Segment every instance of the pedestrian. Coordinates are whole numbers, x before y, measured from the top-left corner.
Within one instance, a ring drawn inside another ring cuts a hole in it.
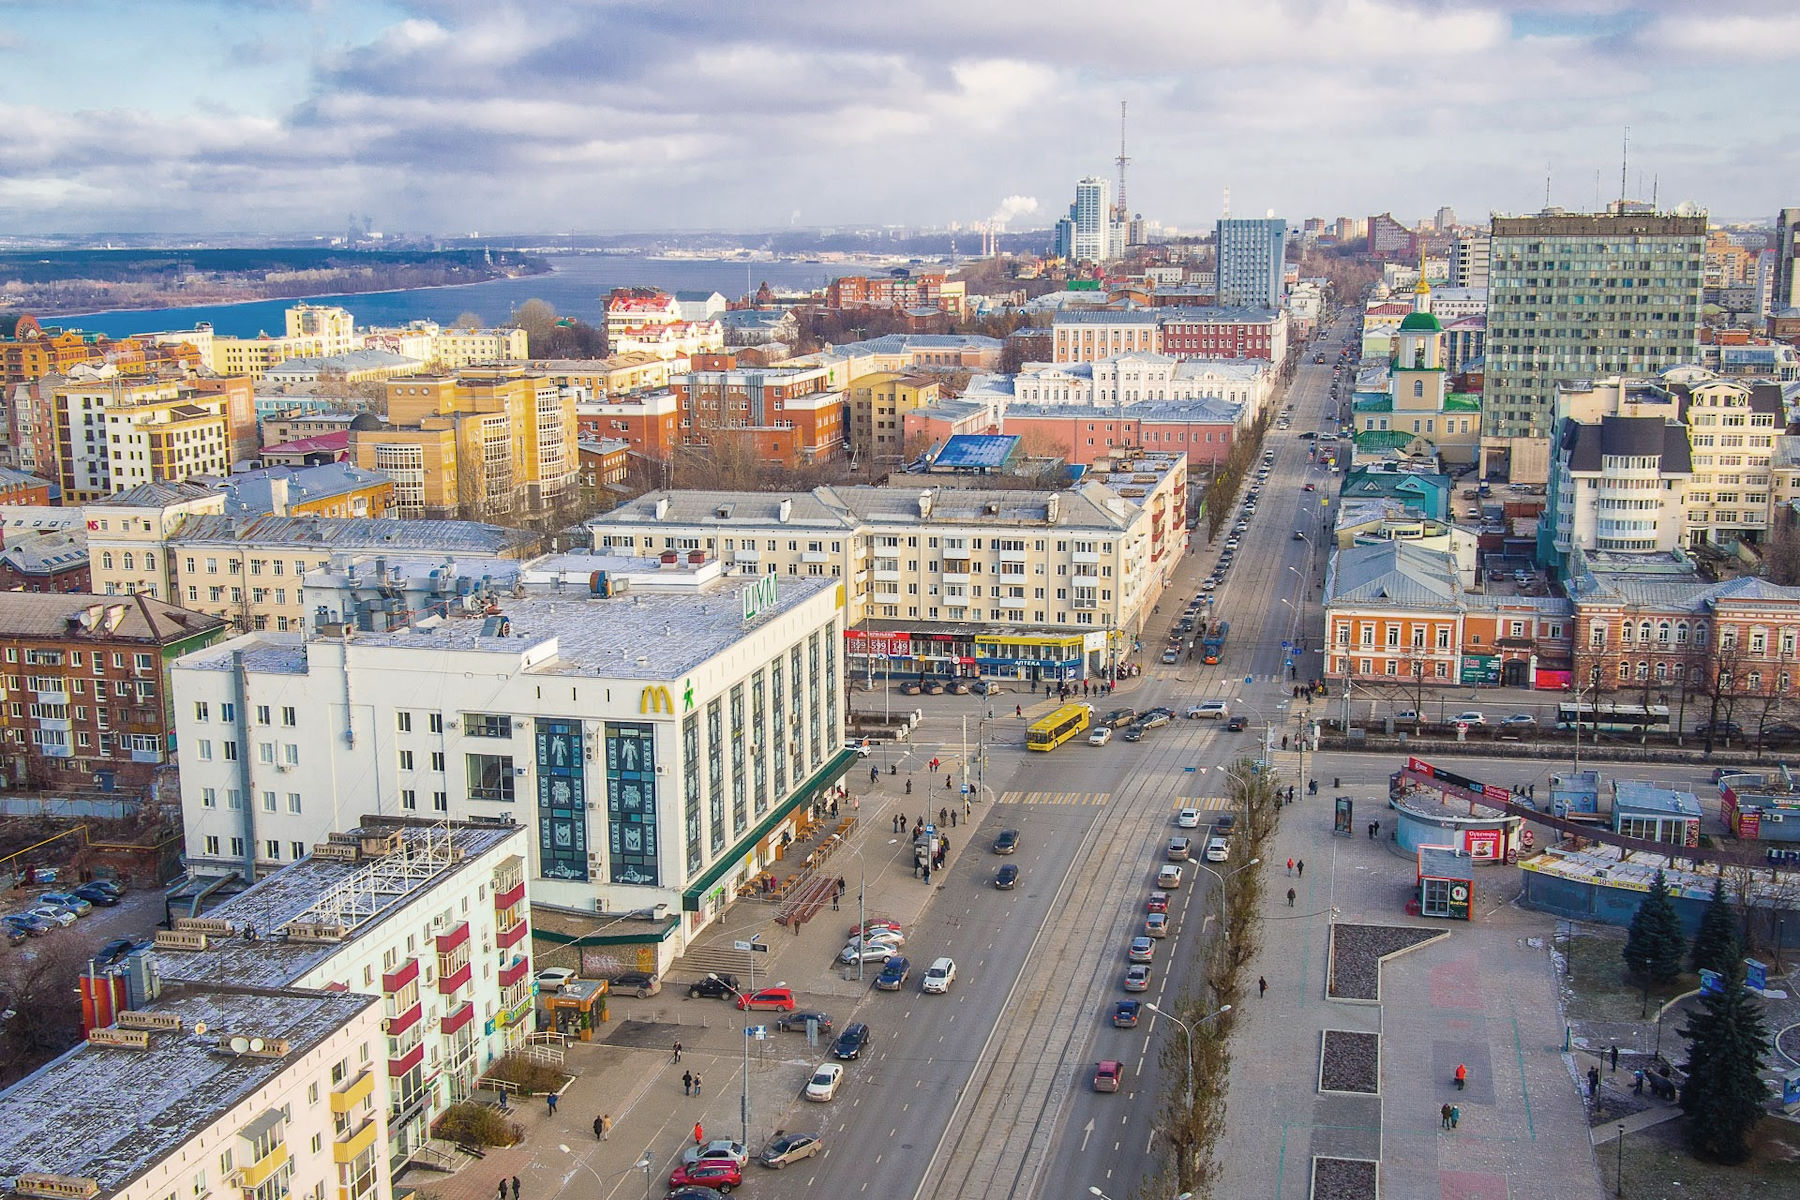
[[[693,1077],[693,1087],[695,1096],[701,1095],[702,1091],[702,1077],[696,1072]],[[795,922],[795,927],[798,928],[799,922]]]
[[[697,1121],[693,1128],[693,1137],[696,1146],[702,1145],[704,1140],[702,1124]]]
[[[969,799],[965,799],[964,806],[964,815],[965,819],[972,815],[972,805]]]
[[[930,881],[931,869],[928,864],[923,870],[923,881],[928,885]]]
[[[1375,839],[1379,822],[1371,821],[1368,827],[1368,836],[1371,841]]]
[[[556,1093],[552,1092],[546,1095],[548,1111],[548,1115],[554,1115],[556,1110],[559,1097]]]
[[[1587,1073],[1587,1078],[1589,1086],[1589,1098],[1597,1097],[1601,1077],[1600,1068],[1596,1065],[1590,1067]]]
[[[1296,875],[1303,878],[1304,872],[1304,863],[1303,859],[1296,860]]]
[[[1296,890],[1290,887],[1287,892],[1287,899],[1289,907],[1294,907],[1296,898]]]
[[[953,776],[947,773],[945,781],[945,786],[947,791],[952,789],[953,783]]]
[[[1610,1046],[1610,1068],[1611,1072],[1616,1073],[1618,1064],[1619,1054],[1617,1045],[1615,1043]]]
[[[910,776],[905,782],[905,794],[910,795],[912,791],[913,782]]]
[[[948,809],[941,806],[939,814],[939,824],[944,825],[948,823]]]
[[[511,1177],[511,1191],[513,1200],[519,1200],[520,1192],[520,1179],[515,1175]]]
[[[673,1045],[673,1050],[672,1063],[680,1063],[682,1056],[682,1044],[677,1040]]]
[[[691,1071],[685,1073],[682,1077],[684,1085],[684,1095],[692,1095],[694,1078]]]
[[[499,1183],[497,1188],[498,1200],[507,1200],[507,1180],[503,1177]]]
[[[1451,1124],[1452,1106],[1447,1102],[1442,1105],[1440,1110],[1442,1126],[1444,1128],[1450,1128]]]
[[[605,1113],[595,1118],[593,1128],[597,1140],[605,1141],[610,1128],[610,1118]]]
[[[957,826],[957,819],[958,815],[956,809],[951,809],[949,813],[950,824],[952,828]]]
[[[1266,994],[1268,984],[1265,977],[1259,976],[1258,982],[1259,992],[1259,998]]]
[[[1015,717],[1022,720],[1022,705],[1015,705]]]
[[[1286,870],[1288,875],[1292,876],[1294,873],[1295,860],[1291,857],[1286,861]]]
[[[1460,1120],[1460,1106],[1452,1104],[1450,1114],[1450,1124],[1452,1129],[1458,1128]]]

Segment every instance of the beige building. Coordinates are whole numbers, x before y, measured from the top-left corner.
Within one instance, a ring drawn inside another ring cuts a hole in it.
[[[238,338],[211,334],[208,351],[213,371],[225,375],[244,375],[259,382],[270,368],[293,358],[323,358],[343,355],[362,347],[362,338],[356,334],[353,315],[343,308],[301,303],[287,309],[285,316],[285,334],[281,336],[260,335],[254,338]],[[184,341],[192,340],[188,334],[165,335]]]
[[[178,380],[133,381],[111,378],[68,382],[51,389],[50,413],[57,456],[56,475],[65,503],[77,504],[149,482],[178,482],[196,475],[228,473],[231,450],[230,397],[221,391],[203,391]]]
[[[1689,372],[1690,383],[1670,383],[1671,392],[1684,400],[1692,460],[1692,475],[1686,499],[1686,539],[1689,546],[1722,545],[1735,541],[1756,542],[1764,540],[1771,525],[1772,463],[1777,438],[1787,426],[1779,387],[1759,387]]]
[[[144,594],[173,603],[177,593],[174,568],[167,551],[168,540],[190,516],[223,514],[226,495],[195,483],[146,484],[93,501],[85,506],[92,590],[96,594],[119,595]]]
[[[850,425],[850,440],[853,451],[866,462],[898,462],[904,458],[904,414],[937,402],[940,394],[940,384],[929,376],[884,372],[860,377],[852,381],[847,391]]]

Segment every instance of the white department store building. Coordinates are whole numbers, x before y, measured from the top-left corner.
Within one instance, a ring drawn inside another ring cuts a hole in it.
[[[195,872],[263,875],[368,814],[521,824],[531,830],[531,902],[578,912],[623,912],[665,906],[657,966],[665,966],[774,855],[795,814],[840,778],[855,754],[843,750],[843,632],[838,582],[828,578],[724,575],[716,558],[671,552],[656,560],[583,554],[540,560],[522,572],[514,595],[465,605],[467,612],[385,632],[329,632],[317,638],[254,632],[181,660],[173,670],[188,860]]]

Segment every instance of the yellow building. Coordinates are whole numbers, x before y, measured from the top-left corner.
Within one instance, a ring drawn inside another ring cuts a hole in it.
[[[230,464],[230,397],[220,392],[206,393],[179,381],[110,379],[64,383],[51,391],[50,415],[56,452],[56,476],[66,504],[79,504],[149,482],[178,482],[199,474],[226,474]]]
[[[904,457],[903,434],[904,415],[939,400],[940,386],[936,379],[924,375],[892,372],[879,372],[852,379],[847,392],[849,403],[851,444],[859,459],[875,462],[898,461]]]
[[[672,379],[689,371],[691,362],[686,356],[669,359],[642,352],[613,355],[603,359],[574,359],[548,360],[537,363],[537,368],[547,373],[559,388],[579,387],[585,390],[589,399],[597,401],[638,392],[659,390],[669,387]]]
[[[329,357],[346,354],[361,347],[361,338],[355,333],[353,316],[346,309],[300,303],[286,310],[285,336],[260,335],[254,338],[238,338],[212,335],[210,339],[210,361],[215,373],[230,375],[247,375],[260,382],[270,368],[294,358]]]
[[[493,518],[516,513],[542,513],[578,497],[577,429],[573,393],[563,393],[548,374],[517,366],[465,371],[455,375],[415,376],[389,382],[386,389],[388,425],[377,428],[374,419],[351,423],[351,459],[358,467],[381,471],[394,481],[393,512],[398,516]]]

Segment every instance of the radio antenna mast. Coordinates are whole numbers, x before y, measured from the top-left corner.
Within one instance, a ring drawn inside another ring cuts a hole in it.
[[[1130,160],[1126,153],[1126,119],[1127,101],[1120,100],[1120,149],[1116,161],[1118,182],[1116,218],[1121,221],[1129,220],[1126,186],[1126,170]]]

